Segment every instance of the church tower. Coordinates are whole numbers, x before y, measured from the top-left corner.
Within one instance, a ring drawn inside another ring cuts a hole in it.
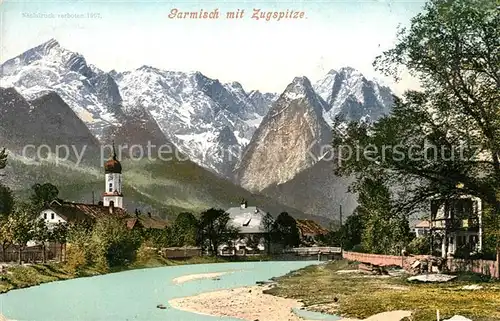
[[[110,206],[112,201],[114,207],[123,208],[122,180],[122,168],[120,163],[117,159],[114,143],[113,141],[113,150],[111,158],[104,164],[105,176],[105,190],[103,196],[103,206]]]

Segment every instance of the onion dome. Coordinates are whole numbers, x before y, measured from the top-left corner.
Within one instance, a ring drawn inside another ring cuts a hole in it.
[[[111,173],[117,173],[121,174],[122,170],[122,168],[121,164],[117,159],[116,153],[115,151],[114,142],[113,145],[113,153],[109,160],[104,163],[104,167],[105,171],[106,174]]]

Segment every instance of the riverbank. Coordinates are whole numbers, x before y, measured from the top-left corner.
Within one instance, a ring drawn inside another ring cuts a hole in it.
[[[174,308],[188,312],[219,317],[228,317],[246,320],[272,321],[276,320],[305,321],[293,313],[292,309],[302,307],[298,301],[265,294],[263,290],[269,287],[252,286],[204,293],[195,296],[170,300],[169,304]]]
[[[484,279],[478,276],[469,274],[458,276],[454,281],[437,284],[428,284],[408,282],[404,274],[382,275],[372,275],[357,272],[357,264],[344,261],[337,261],[322,265],[310,266],[275,279],[277,286],[266,290],[265,293],[299,301],[309,310],[359,319],[364,319],[382,312],[398,310],[413,311],[412,321],[436,321],[436,310],[439,310],[442,319],[450,318],[455,315],[460,315],[470,318],[475,321],[500,321],[500,282]]]
[[[269,257],[226,258],[218,258],[207,256],[193,258],[185,260],[171,260],[165,259],[159,256],[151,256],[145,260],[141,260],[127,266],[114,267],[108,271],[103,272],[93,267],[86,267],[80,270],[77,274],[73,273],[62,263],[33,264],[27,265],[14,265],[7,268],[7,272],[0,275],[0,294],[16,289],[25,288],[51,282],[99,275],[137,269],[194,264],[224,263],[233,262],[258,261],[268,261]]]
[[[291,321],[309,321],[297,315],[293,310],[297,310],[302,308],[303,304],[297,300],[275,296],[265,293],[273,287],[272,285],[254,286],[203,293],[195,296],[170,300],[169,304],[174,308],[188,312],[219,317],[228,317],[251,321],[255,320],[264,321],[286,320]],[[369,317],[364,321],[399,321],[411,316],[412,311],[390,311]],[[335,318],[332,316],[329,320],[334,319],[340,321],[362,321],[358,319],[344,318]],[[326,320],[326,315],[321,318]]]

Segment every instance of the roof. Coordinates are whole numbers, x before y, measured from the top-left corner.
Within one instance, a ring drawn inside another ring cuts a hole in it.
[[[51,209],[58,214],[67,221],[70,222],[88,220],[94,220],[103,217],[111,215],[118,217],[127,217],[127,213],[124,209],[116,207],[112,208],[112,215],[110,212],[110,207],[101,205],[78,203],[65,202],[61,203],[57,202],[52,202],[48,208]]]
[[[417,222],[415,226],[415,228],[430,228],[430,222],[427,220],[423,220],[418,222]]]
[[[121,173],[122,171],[121,163],[115,158],[113,158],[109,160],[104,164],[105,173]]]
[[[254,206],[249,206],[245,208],[237,207],[230,208],[225,212],[229,213],[231,220],[232,226],[239,228],[240,233],[244,234],[257,233],[265,233],[265,232],[261,223],[263,218],[266,214],[266,212],[259,208]]]
[[[303,235],[306,234],[320,235],[328,233],[328,230],[320,226],[319,224],[312,220],[305,219],[303,220],[297,219],[296,222],[297,222],[297,226],[300,231]]]
[[[116,217],[125,219],[126,224],[129,229],[141,226],[139,227],[158,229],[165,229],[169,222],[158,217],[150,217],[147,215],[131,216],[127,214],[126,210],[116,207],[113,208],[113,214],[110,213],[110,207],[101,205],[78,203],[65,202],[61,203],[54,201],[47,207],[55,212],[68,222],[83,221],[93,221],[99,218],[112,215]]]
[[[163,229],[165,229],[168,225],[168,221],[165,220],[158,217],[150,216],[152,217],[150,217],[146,215],[140,215],[138,218],[139,221],[144,228]]]
[[[126,221],[126,225],[128,229],[132,229],[140,225],[138,218],[128,218],[124,221]]]

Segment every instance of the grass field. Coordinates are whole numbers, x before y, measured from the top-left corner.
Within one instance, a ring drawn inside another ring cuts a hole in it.
[[[309,310],[363,319],[378,313],[394,310],[410,310],[414,312],[412,321],[427,321],[436,320],[436,310],[439,310],[442,319],[458,315],[468,317],[475,321],[500,321],[500,283],[471,274],[459,275],[454,281],[438,284],[427,284],[415,283],[406,281],[406,276],[379,276],[344,272],[348,270],[357,269],[357,264],[344,261],[339,261],[321,265],[308,267],[277,279],[278,286],[268,291],[269,294],[301,300]],[[477,290],[464,290],[463,286],[471,284],[479,285],[483,288]]]

